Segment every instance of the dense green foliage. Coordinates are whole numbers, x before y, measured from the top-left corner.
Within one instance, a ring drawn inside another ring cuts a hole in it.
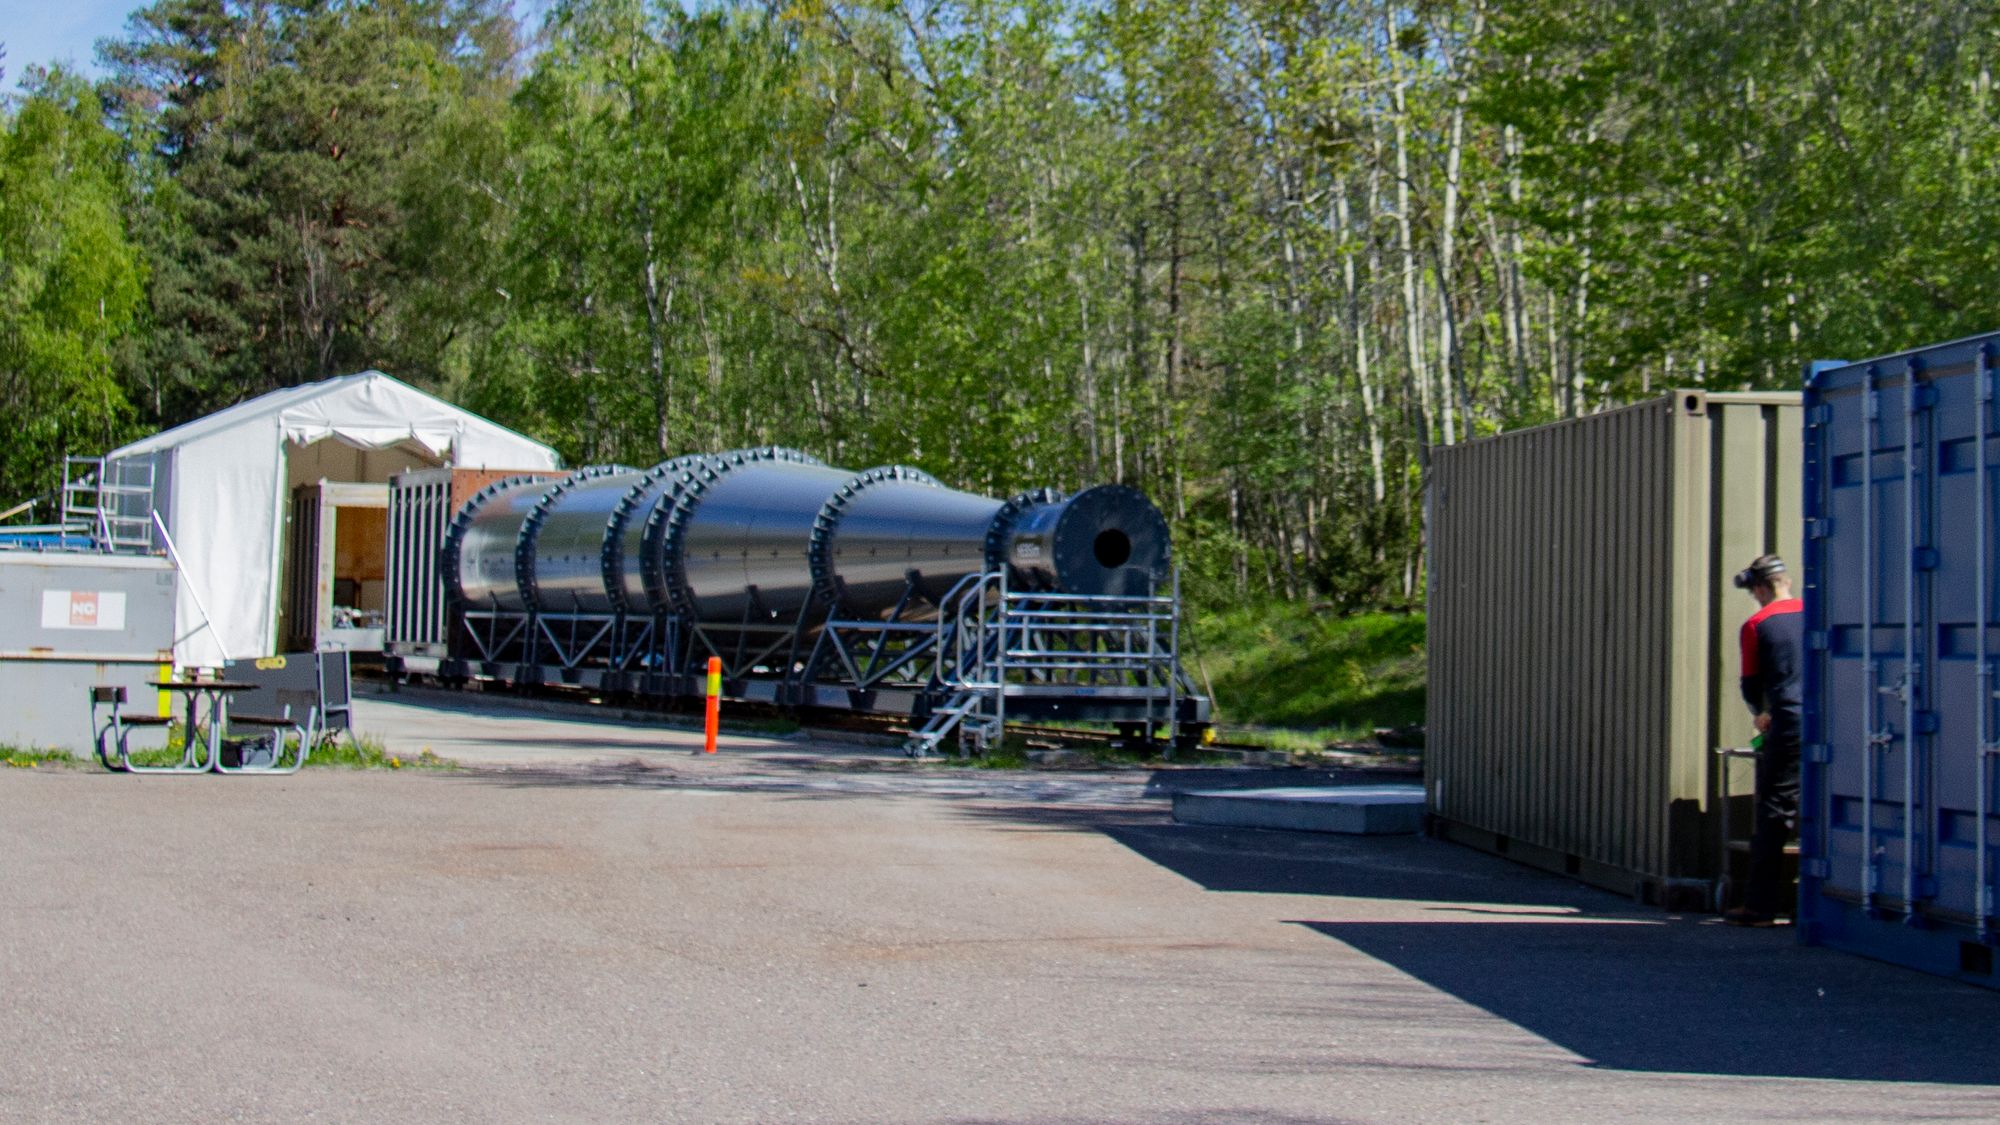
[[[71,79],[34,76],[0,122],[0,378],[28,409],[28,434],[0,462],[0,496],[48,488],[62,447],[88,451],[133,427],[167,425],[271,388],[376,365],[555,442],[574,460],[643,463],[686,450],[781,441],[844,464],[911,462],[983,492],[1118,479],[1147,488],[1175,520],[1192,591],[1211,606],[1275,594],[1357,608],[1419,601],[1423,469],[1434,444],[1593,409],[1668,385],[1791,387],[1806,359],[1879,352],[1989,327],[2000,253],[1987,171],[2000,151],[1989,71],[2000,14],[1979,6],[1848,0],[1730,0],[1701,4],[1355,0],[812,0],[684,6],[671,0],[555,0],[538,28],[517,28],[503,0],[154,0],[100,49],[109,71],[94,106]]]
[[[144,269],[140,254],[127,239],[123,215],[128,190],[117,138],[104,127],[88,87],[61,75],[46,76],[0,132],[0,393],[10,417],[9,440],[0,446],[0,481],[35,481],[71,447],[94,448],[122,434],[133,413],[114,371],[114,351],[132,324],[143,293]]]

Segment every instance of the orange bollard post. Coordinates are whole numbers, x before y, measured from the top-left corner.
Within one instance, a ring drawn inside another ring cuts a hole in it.
[[[707,661],[707,680],[704,754],[716,754],[719,720],[719,701],[721,682],[722,662],[720,658],[712,656]]]

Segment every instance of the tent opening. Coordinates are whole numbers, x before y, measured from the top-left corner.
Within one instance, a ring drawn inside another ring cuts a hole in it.
[[[288,530],[283,565],[285,597],[279,610],[278,635],[285,649],[298,652],[337,649],[366,652],[383,650],[386,601],[388,481],[395,475],[446,463],[419,444],[407,441],[379,449],[362,448],[335,436],[304,444],[286,443]]]

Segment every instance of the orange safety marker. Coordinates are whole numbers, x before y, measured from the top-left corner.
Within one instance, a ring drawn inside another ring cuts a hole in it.
[[[719,721],[719,701],[721,682],[722,662],[719,657],[711,656],[707,663],[707,679],[704,753],[711,754],[716,753]]]

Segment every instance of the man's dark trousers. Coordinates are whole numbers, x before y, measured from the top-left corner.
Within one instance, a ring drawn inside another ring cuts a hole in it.
[[[1800,788],[1799,745],[1796,735],[1774,731],[1767,734],[1756,762],[1756,803],[1753,835],[1751,840],[1749,880],[1744,905],[1749,911],[1769,915],[1790,915],[1793,911],[1793,903],[1781,901],[1784,872],[1784,849],[1797,824]]]

